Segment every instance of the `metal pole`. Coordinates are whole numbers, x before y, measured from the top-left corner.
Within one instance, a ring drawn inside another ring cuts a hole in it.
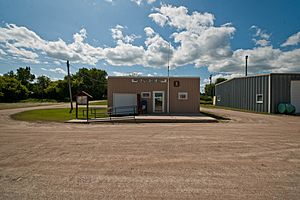
[[[248,55],[246,55],[245,58],[245,76],[247,76],[247,72],[248,62]]]
[[[169,112],[170,108],[170,104],[169,106],[170,102],[170,79],[169,74],[170,68],[169,64],[170,56],[170,44],[169,42],[169,46],[168,59],[168,80],[167,84],[168,82],[167,87],[168,87],[167,90],[167,94],[168,92],[167,97],[167,112],[169,115],[170,110]]]
[[[67,65],[68,79],[69,92],[70,98],[70,104],[71,108],[69,112],[70,113],[72,113],[73,108],[72,99],[71,83],[70,78],[70,71],[69,66],[70,68],[69,61],[68,59],[67,61]]]
[[[212,98],[213,96],[213,90],[211,84],[212,86],[212,76],[211,74],[209,78],[210,80],[210,94]]]

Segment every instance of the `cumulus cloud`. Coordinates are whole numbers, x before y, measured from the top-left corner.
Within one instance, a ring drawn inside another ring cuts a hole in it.
[[[178,7],[176,7],[169,5],[164,5],[164,4],[159,8],[154,9],[158,13],[153,13],[148,16],[155,22],[162,26],[166,24],[167,24],[178,29],[186,29],[186,30],[198,32],[202,30],[203,28],[211,26],[214,24],[214,17],[215,16],[210,13],[204,13],[194,12],[190,15],[188,14],[188,10],[187,8],[182,6]]]
[[[103,56],[102,49],[98,47],[94,47],[84,42],[87,36],[87,33],[85,29],[81,29],[79,33],[75,33],[73,36],[74,42],[70,44],[66,44],[60,37],[57,41],[46,41],[40,37],[34,32],[25,27],[20,27],[14,24],[7,24],[6,27],[0,27],[0,43],[5,44],[5,48],[1,50],[4,51],[10,55],[24,61],[29,62],[33,62],[38,63],[38,54],[34,51],[39,51],[49,57],[59,60],[69,60],[74,62],[78,62],[95,65]]]
[[[125,26],[117,25],[111,29],[112,38],[116,41],[116,45],[109,47],[107,46],[102,48],[90,45],[86,42],[88,35],[87,31],[83,28],[73,35],[73,41],[68,43],[59,38],[52,41],[45,40],[33,31],[25,27],[12,24],[8,24],[4,27],[0,27],[0,57],[18,59],[25,62],[38,62],[44,58],[51,59],[58,65],[68,60],[74,63],[79,63],[92,65],[96,65],[99,61],[103,61],[108,64],[116,66],[133,66],[138,65],[148,67],[167,67],[169,58],[171,68],[189,65],[199,67],[207,67],[210,72],[221,74],[242,74],[244,70],[245,56],[249,55],[249,73],[276,72],[286,72],[299,71],[300,67],[300,50],[296,49],[287,51],[272,46],[270,41],[271,35],[266,31],[256,26],[252,26],[249,30],[254,30],[253,38],[256,45],[253,49],[239,49],[233,50],[231,47],[231,41],[237,29],[230,22],[219,26],[214,23],[215,18],[213,14],[209,13],[191,12],[185,7],[181,6],[177,7],[163,4],[159,8],[155,8],[149,16],[152,20],[160,26],[164,27],[168,26],[173,32],[167,40],[151,27],[144,27],[145,37],[144,44],[135,45],[134,40],[141,37],[134,34],[127,35],[123,33],[128,29]],[[288,38],[281,46],[295,45],[299,43],[299,32]]]
[[[146,34],[148,37],[145,42],[145,44],[147,48],[145,52],[145,62],[144,62],[146,66],[155,66],[157,67],[166,66],[166,65],[168,61],[172,56],[174,50],[170,43],[163,39],[159,34],[154,32],[154,30],[147,26],[144,30]]]
[[[44,71],[52,72],[65,75],[68,73],[63,69],[58,67],[53,69],[51,68],[49,69],[43,68],[40,69]]]
[[[108,48],[104,49],[105,57],[106,55],[106,60],[109,64],[117,66],[125,66],[142,65],[145,51],[143,47],[141,46],[135,46],[131,44],[122,43],[113,48]]]
[[[149,17],[160,26],[168,25],[178,30],[174,33],[172,35],[174,42],[179,44],[177,48],[174,51],[171,61],[171,65],[175,67],[183,65],[192,64],[199,66],[205,66],[210,63],[211,60],[216,60],[233,55],[230,46],[230,40],[236,29],[229,23],[219,27],[214,26],[214,16],[210,13],[204,13],[194,12],[190,15],[187,8],[182,6],[176,7],[169,5],[162,5],[161,7],[155,9],[156,13],[149,14]]]
[[[294,34],[287,39],[281,46],[284,47],[289,46],[296,45],[300,43],[300,32],[299,32],[295,34]]]
[[[124,27],[120,25],[116,25],[115,27],[111,29],[112,35],[112,37],[115,41],[116,39],[117,44],[126,43],[131,43],[136,39],[140,38],[142,37],[134,34],[129,35],[125,35],[124,37],[123,32]]]

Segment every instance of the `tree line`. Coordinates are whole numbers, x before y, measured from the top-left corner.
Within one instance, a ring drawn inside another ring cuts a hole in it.
[[[10,71],[0,77],[0,102],[15,102],[26,99],[30,98],[41,99],[53,99],[59,101],[69,101],[68,78],[66,75],[64,78],[65,79],[53,81],[48,77],[43,75],[38,77],[31,73],[31,68],[27,67],[23,68],[21,67],[15,71]],[[107,75],[106,71],[94,68],[90,69],[82,68],[73,75],[71,75],[71,83],[73,96],[80,91],[84,90],[85,91],[92,95],[94,99],[102,99],[106,98],[107,90]]]
[[[203,104],[213,104],[213,97],[215,94],[215,85],[222,82],[228,80],[224,78],[217,78],[215,82],[210,84],[206,84],[204,89],[204,93],[202,95],[201,93],[200,99],[200,103]]]

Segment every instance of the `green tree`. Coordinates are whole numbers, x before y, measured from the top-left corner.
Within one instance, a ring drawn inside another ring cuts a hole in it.
[[[12,70],[10,71],[3,75],[3,76],[14,77],[15,79],[16,76]]]
[[[52,99],[54,99],[60,101],[67,101],[69,96],[68,85],[67,79],[66,78],[63,80],[52,81],[49,86],[45,89],[45,91],[47,98]]]
[[[37,80],[33,87],[34,97],[39,98],[47,98],[46,94],[46,90],[49,86],[51,83],[51,81],[49,77],[45,76],[41,76],[37,77]]]
[[[214,91],[215,85],[214,83],[210,84],[206,84],[205,87],[205,95],[208,96],[213,96],[214,95]]]
[[[20,67],[18,70],[17,68],[16,79],[20,81],[22,85],[26,86],[28,89],[32,89],[28,87],[30,87],[30,83],[35,79],[35,75],[33,74],[31,74],[31,68],[29,67],[24,68]]]
[[[208,96],[212,96],[210,97],[214,96],[215,92],[215,85],[222,82],[228,80],[225,78],[217,78],[215,82],[215,83],[210,84],[206,84],[205,87],[205,95]]]
[[[215,82],[215,84],[217,84],[223,82],[227,80],[226,78],[217,78]]]
[[[107,89],[107,81],[106,76],[107,78],[107,73],[103,70],[98,69],[94,68],[90,69],[85,68],[81,68],[72,78],[72,87],[73,91],[77,93],[78,92],[83,90],[87,92],[92,95],[94,99],[102,99],[106,97]]]
[[[19,100],[25,99],[27,98],[29,93],[28,89],[17,80],[16,78],[8,76],[0,76],[0,101],[3,102],[13,102]]]

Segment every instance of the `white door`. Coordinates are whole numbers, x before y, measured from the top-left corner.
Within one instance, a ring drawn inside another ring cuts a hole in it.
[[[300,113],[300,81],[291,81],[291,104],[295,106],[296,108],[296,113]]]
[[[130,114],[132,114],[137,111],[135,110],[137,106],[137,94],[123,93],[113,93],[113,114],[125,115]]]
[[[164,106],[165,108],[164,104],[165,100],[164,102],[164,91],[153,91],[153,112],[158,113],[163,113],[164,111]]]

